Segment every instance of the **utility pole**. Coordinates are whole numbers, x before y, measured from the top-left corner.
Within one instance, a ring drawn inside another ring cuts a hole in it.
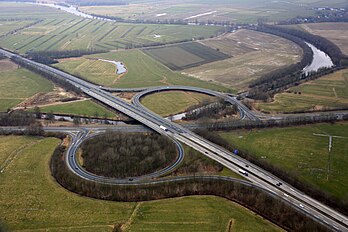
[[[328,155],[327,172],[327,181],[329,180],[329,176],[331,169],[331,152],[333,145],[333,138],[346,138],[348,137],[336,136],[324,134],[319,134],[313,133],[314,136],[318,136],[327,137],[329,138],[328,149]]]

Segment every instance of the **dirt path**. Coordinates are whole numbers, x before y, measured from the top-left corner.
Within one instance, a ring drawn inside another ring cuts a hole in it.
[[[336,98],[338,98],[337,92],[336,92],[335,88],[332,88],[333,91]]]
[[[236,220],[233,219],[229,220],[228,226],[226,231],[229,232],[233,231],[233,226],[235,222],[235,221]]]
[[[141,202],[139,202],[135,207],[131,215],[126,223],[121,226],[123,227],[121,227],[123,231],[125,231],[129,230],[130,225],[132,224],[138,212],[140,207],[143,203]]]
[[[60,102],[56,102],[47,104],[39,105],[28,106],[27,109],[29,109],[37,107],[44,107],[49,106],[62,105],[70,103],[74,103],[83,101],[87,101],[91,99],[88,98],[84,98],[86,99],[74,100],[75,101]]]
[[[5,170],[18,155],[25,149],[37,144],[41,142],[43,140],[37,140],[39,141],[30,142],[32,143],[25,144],[21,146],[17,149],[11,152],[6,159],[1,165],[0,167],[0,171],[1,173],[5,171]]]

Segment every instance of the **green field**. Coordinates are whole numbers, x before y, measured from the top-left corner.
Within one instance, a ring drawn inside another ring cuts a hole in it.
[[[228,88],[203,81],[174,72],[145,54],[140,50],[129,50],[127,51],[121,51],[85,56],[79,59],[70,59],[62,60],[59,64],[55,64],[55,66],[70,73],[80,75],[86,79],[99,84],[114,87],[126,88],[139,87],[144,87],[168,85],[181,85],[194,86],[223,91],[233,91]],[[101,61],[92,61],[87,59],[90,58],[100,58],[119,61],[124,63],[128,71],[125,75],[119,76],[115,75],[115,67],[109,63]]]
[[[347,154],[348,148],[348,123],[337,123],[335,124],[320,124],[287,128],[277,128],[247,131],[245,130],[230,132],[220,132],[221,136],[240,149],[248,152],[282,169],[299,177],[300,180],[314,185],[348,203],[348,158]],[[331,167],[329,175],[329,180],[327,180],[328,152],[328,147],[329,137],[314,136],[313,133],[340,136],[345,138],[333,138],[333,144],[331,154]]]
[[[88,49],[95,49],[108,51],[123,48],[136,46],[149,45],[155,43],[165,43],[191,39],[201,37],[209,37],[218,34],[224,28],[220,27],[213,27],[205,26],[199,27],[184,25],[166,25],[144,24],[133,24],[109,22],[100,20],[96,20],[86,19],[62,12],[58,10],[42,6],[36,6],[33,14],[27,15],[26,10],[30,10],[32,6],[27,4],[5,3],[0,3],[0,8],[6,7],[6,11],[2,10],[4,14],[0,19],[7,19],[11,17],[7,12],[15,12],[20,18],[22,14],[29,18],[42,19],[43,21],[29,28],[24,29],[14,34],[0,38],[0,46],[23,53],[29,50],[65,50]],[[50,14],[45,13],[39,14],[47,9]]]
[[[0,137],[0,146],[1,152],[0,161],[1,167],[7,157],[12,156],[12,160],[0,175],[0,211],[1,219],[10,230],[17,230],[36,231],[40,230],[59,231],[112,231],[112,225],[119,223],[126,224],[124,228],[128,231],[158,230],[158,231],[225,231],[231,219],[233,223],[232,231],[280,231],[280,229],[246,209],[234,203],[221,198],[206,196],[198,196],[170,199],[140,203],[131,203],[111,202],[81,197],[64,189],[53,180],[49,170],[49,160],[54,149],[60,141],[54,138],[35,138],[10,136],[8,137]]]
[[[132,1],[133,4],[121,6],[89,6],[81,7],[82,11],[103,15],[110,15],[133,20],[143,20],[150,19],[155,20],[178,19],[187,19],[193,22],[196,20],[206,22],[209,20],[222,21],[230,21],[236,23],[256,23],[258,19],[262,18],[272,22],[276,20],[281,20],[291,18],[298,16],[310,16],[314,14],[312,7],[318,7],[322,6],[329,7],[345,7],[346,3],[342,0],[337,0],[326,2],[319,0],[301,0],[279,1],[266,0],[262,1],[258,0],[230,0],[214,1],[213,5],[211,1],[191,0],[178,0],[174,2],[162,0],[156,4],[152,4],[152,1]],[[189,19],[190,17],[208,12],[213,13]]]
[[[5,111],[10,108],[15,106],[27,98],[32,96],[37,93],[42,92],[50,92],[54,87],[51,82],[32,72],[23,68],[19,68],[14,64],[7,60],[1,60],[0,63],[0,111]]]
[[[69,114],[82,116],[101,117],[107,116],[105,117],[109,118],[116,118],[116,114],[102,106],[101,106],[94,102],[90,100],[85,100],[87,101],[82,101],[67,103],[56,105],[40,107],[41,111],[46,113],[51,112],[59,114]]]
[[[198,93],[191,92],[175,91],[167,91],[165,92],[157,93],[145,96],[141,101],[144,106],[154,112],[162,116],[172,115],[184,112],[191,106],[197,105],[205,100],[210,101],[214,99],[213,97],[206,95]]]
[[[116,73],[116,69],[115,65],[108,62],[102,61],[96,59],[82,58],[74,58],[72,59],[67,59],[63,60],[58,64],[53,65],[57,67],[75,75],[85,78],[90,81],[98,84],[104,86],[115,86],[116,82],[119,77]]]
[[[256,107],[265,112],[288,112],[309,111],[333,109],[340,109],[348,107],[348,68],[325,76],[315,80],[307,82],[298,86],[291,88],[284,93],[277,94],[274,101],[270,103],[260,103]]]
[[[144,49],[144,52],[157,60],[168,67],[173,70],[181,70],[202,65],[203,64],[210,63],[215,61],[222,60],[229,58],[229,56],[225,54],[199,43],[193,42],[189,43],[185,43],[176,45],[171,45],[167,46]]]

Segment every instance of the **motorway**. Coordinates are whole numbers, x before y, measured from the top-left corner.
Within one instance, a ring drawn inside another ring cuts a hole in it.
[[[185,144],[193,148],[212,159],[215,160],[231,170],[237,172],[241,168],[247,171],[249,175],[244,177],[255,185],[268,191],[276,195],[295,207],[314,218],[321,223],[336,231],[348,231],[348,218],[344,215],[332,209],[310,197],[286,183],[270,173],[218,146],[204,139],[185,128],[177,124],[171,122],[149,111],[144,108],[133,105],[103,90],[97,86],[46,65],[40,64],[3,50],[0,50],[1,53],[10,58],[14,57],[39,70],[48,73],[68,82],[83,91],[84,93],[140,122],[155,131]],[[83,135],[79,134],[70,149],[77,146]],[[247,117],[253,115],[246,107],[241,110],[246,112]],[[82,173],[74,173],[82,178],[90,179]],[[72,163],[66,162],[72,171],[74,168]],[[160,129],[160,126],[165,126],[167,130]]]
[[[186,91],[195,92],[205,94],[223,99],[228,103],[233,104],[231,105],[236,105],[239,111],[241,120],[242,119],[248,119],[254,121],[259,121],[260,119],[242,103],[235,98],[237,97],[217,92],[212,90],[189,86],[157,86],[159,87],[154,87],[148,88],[138,93],[133,97],[132,102],[135,105],[144,109],[142,110],[148,110],[140,104],[140,99],[147,95],[152,94],[156,92],[167,91],[171,91],[175,90]]]

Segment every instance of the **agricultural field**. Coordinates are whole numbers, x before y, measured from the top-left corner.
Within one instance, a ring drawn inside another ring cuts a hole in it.
[[[17,30],[26,26],[34,22],[34,20],[26,20],[8,21],[2,21],[0,18],[0,38],[2,37],[9,32]]]
[[[328,39],[337,45],[341,50],[344,54],[348,55],[348,23],[341,22],[343,23],[320,23],[306,24],[298,25],[300,28],[305,30],[313,34],[321,36]]]
[[[144,106],[154,112],[162,116],[167,116],[176,114],[184,112],[191,106],[197,105],[205,101],[212,101],[214,98],[210,96],[203,94],[191,92],[175,91],[166,91],[145,96],[141,101]]]
[[[208,63],[229,58],[229,56],[225,54],[199,43],[192,42],[190,43],[185,43],[174,45],[144,49],[144,52],[171,69],[176,71],[198,66]]]
[[[323,110],[348,108],[348,68],[325,76],[315,80],[307,82],[289,89],[283,93],[276,94],[273,102],[269,103],[259,103],[255,107],[264,112],[275,113],[283,112],[287,113],[289,112],[310,111]]]
[[[50,92],[54,88],[53,84],[49,81],[34,73],[26,69],[22,68],[18,68],[18,66],[7,59],[2,59],[4,60],[0,60],[0,111],[7,111],[7,109],[11,108],[30,97],[38,93],[45,93]]]
[[[23,29],[16,33],[0,38],[0,46],[23,53],[32,50],[38,50],[42,51],[51,50],[73,50],[84,49],[109,51],[136,46],[148,45],[156,43],[165,43],[186,40],[190,40],[193,38],[214,36],[224,31],[224,28],[218,27],[204,26],[200,27],[185,25],[136,24],[118,23],[99,20],[95,20],[78,17],[55,9],[44,6],[35,6],[37,12],[48,10],[51,14],[44,13],[42,17],[39,13],[34,17],[33,13],[26,17],[41,18],[42,21],[28,28]],[[27,7],[29,11],[32,5],[15,3],[10,4],[6,3],[6,9],[10,12],[15,12],[20,15]],[[12,16],[5,14],[2,18],[6,19],[6,15],[8,18]],[[0,4],[1,9],[3,3]]]
[[[65,114],[74,115],[96,117],[102,117],[106,116],[108,118],[116,118],[117,116],[115,113],[100,105],[90,100],[87,100],[83,101],[79,101],[61,104],[40,107],[41,111],[42,112],[47,113],[52,112],[58,114]]]
[[[309,16],[314,14],[312,7],[328,6],[337,7],[346,5],[344,0],[329,1],[330,3],[319,0],[315,1],[300,0],[280,1],[275,2],[271,0],[262,1],[258,0],[246,0],[229,1],[225,0],[219,1],[214,1],[213,5],[210,1],[188,0],[171,1],[163,0],[155,3],[152,1],[131,1],[131,5],[115,6],[84,6],[79,8],[84,12],[102,15],[114,16],[130,20],[170,20],[170,19],[206,22],[209,20],[216,21],[231,21],[235,23],[256,23],[260,18],[272,21],[282,20],[295,17],[300,15],[305,16]]]
[[[348,159],[347,153],[348,147],[348,125],[345,121],[344,123],[326,124],[319,124],[307,126],[300,126],[288,128],[279,128],[248,130],[244,130],[229,132],[221,132],[220,135],[236,147],[267,161],[272,164],[288,172],[296,175],[302,181],[312,184],[344,201],[348,202],[348,169],[347,171]],[[328,175],[327,170],[329,157],[328,151],[329,137],[317,136],[313,133],[320,134],[343,136],[340,138],[333,138],[333,144],[331,152],[330,171]]]
[[[125,88],[144,87],[168,85],[183,85],[200,87],[223,91],[233,91],[225,87],[206,82],[201,80],[174,72],[169,69],[168,68],[142,52],[142,50],[133,49],[126,51],[121,51],[85,56],[78,59],[69,59],[61,60],[60,64],[55,64],[55,66],[69,73],[79,75],[88,80],[96,83],[102,85],[113,87]],[[115,74],[115,66],[111,65],[107,62],[99,61],[91,61],[90,59],[104,59],[122,62],[125,66],[128,72],[119,76]]]
[[[237,30],[239,31],[215,38],[201,41],[205,45],[233,57],[228,59],[205,64],[200,66],[183,70],[182,73],[203,80],[241,90],[245,90],[250,82],[273,70],[296,63],[301,59],[302,51],[295,43],[279,37],[259,32],[248,30]]]
[[[10,230],[24,230],[35,231],[39,230],[60,231],[112,231],[112,226],[119,223],[124,224],[123,228],[132,231],[156,229],[162,231],[171,231],[176,230],[180,227],[180,231],[224,231],[232,219],[233,231],[282,231],[280,229],[254,213],[234,203],[224,199],[210,196],[197,196],[169,199],[148,202],[132,203],[103,201],[79,196],[66,190],[56,183],[50,174],[49,161],[54,149],[60,141],[54,138],[39,138],[19,136],[1,136],[0,141],[1,154],[0,159],[0,167],[4,169],[4,164],[7,163],[5,169],[0,175],[0,213],[2,221]]]

